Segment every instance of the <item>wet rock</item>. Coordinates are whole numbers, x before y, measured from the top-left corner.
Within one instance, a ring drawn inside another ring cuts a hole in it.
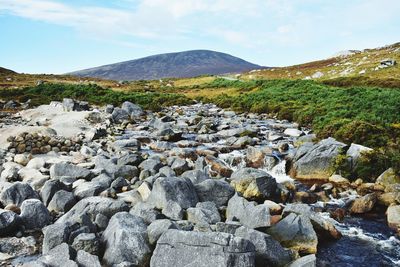
[[[217,175],[224,177],[229,177],[232,175],[233,171],[233,170],[228,167],[225,162],[212,156],[208,156],[205,158],[208,165],[210,165],[210,167],[211,171]]]
[[[133,265],[140,266],[147,266],[151,255],[151,250],[147,235],[147,227],[143,219],[125,212],[121,212],[114,215],[111,219],[108,226],[102,235],[102,239],[105,245],[105,250],[103,259],[104,263],[110,266],[123,263],[124,262],[128,262]]]
[[[91,174],[90,170],[77,166],[67,163],[63,162],[61,163],[57,163],[53,165],[50,169],[50,175],[52,179],[59,179],[59,178],[67,176],[71,178],[80,179],[88,179],[91,175]]]
[[[300,258],[292,262],[287,266],[289,267],[316,267],[317,265],[316,258],[315,254],[311,254]]]
[[[157,179],[153,185],[152,191],[147,201],[156,207],[156,208],[160,209],[164,209],[167,205],[168,202],[174,202],[184,209],[195,206],[198,201],[198,198],[194,187],[190,180],[186,178],[180,178],[172,177],[166,178],[162,177]]]
[[[230,185],[231,184],[221,180],[217,180],[209,179],[195,185],[195,189],[197,193],[200,202],[206,202],[210,201],[216,204],[217,207],[226,206],[230,198],[234,195],[235,191]]]
[[[75,197],[74,197],[73,193],[63,190],[59,190],[61,191],[56,192],[53,197],[48,206],[48,210],[51,212],[57,212],[55,213],[65,212],[69,211],[76,203]]]
[[[271,235],[285,247],[290,248],[299,252],[300,253],[316,253],[317,251],[318,240],[317,235],[314,230],[312,225],[310,219],[303,215],[298,215],[294,213],[291,213],[276,224],[271,227],[266,232]]]
[[[290,173],[293,178],[302,179],[324,179],[326,180],[333,174],[332,165],[333,160],[339,155],[346,146],[344,143],[341,143],[332,138],[327,138],[314,145],[310,145],[308,142],[298,149],[293,159],[293,164]]]
[[[214,224],[221,221],[221,218],[219,212],[215,203],[211,202],[198,202],[195,208],[188,208],[186,212],[187,212],[187,220],[195,224]]]
[[[372,193],[356,199],[353,203],[350,209],[350,212],[353,213],[360,214],[365,213],[371,211],[374,207],[377,200],[377,195],[374,193]]]
[[[20,220],[17,214],[11,211],[4,210],[0,209],[0,236],[10,235],[13,234],[19,225]]]
[[[0,195],[0,199],[1,203],[5,206],[9,204],[14,204],[18,206],[20,206],[24,200],[29,199],[39,199],[39,195],[33,189],[30,185],[26,183],[17,182],[2,191]]]
[[[212,233],[190,232],[175,230],[169,230],[161,236],[157,243],[157,245],[152,257],[150,265],[154,267],[165,266],[186,266],[191,265],[201,267],[210,266],[211,262],[213,266],[242,267],[251,267],[255,266],[255,250],[254,246],[250,241],[224,233]]]
[[[397,231],[398,232],[400,232],[400,205],[396,205],[388,207],[387,212],[387,219],[389,227],[390,227]]]
[[[158,240],[162,234],[164,234],[167,230],[172,229],[177,229],[177,227],[175,223],[167,219],[160,219],[162,220],[157,220],[153,222],[148,226],[147,231],[149,239],[149,241],[151,245],[155,245]]]
[[[25,226],[25,229],[31,230],[40,229],[49,224],[51,219],[49,212],[41,201],[37,199],[27,199],[22,203],[21,208],[21,213],[20,217],[24,226]]]
[[[189,166],[186,160],[178,158],[176,158],[171,166],[172,170],[178,175],[180,175],[186,171],[189,170]]]
[[[255,228],[259,228],[266,227],[270,226],[271,217],[269,211],[268,206],[264,204],[258,205],[254,202],[250,202],[246,200],[246,199],[235,194],[228,202],[228,206],[226,211],[226,215],[227,221],[239,221],[243,225],[247,227],[255,229]]]
[[[254,244],[256,253],[255,266],[259,267],[266,266],[284,266],[289,263],[293,259],[289,250],[283,248],[279,242],[275,240],[269,235],[259,231],[247,228],[242,226],[238,228],[235,232],[235,236],[237,236],[249,240]]]
[[[231,177],[231,184],[237,192],[241,192],[246,199],[255,200],[263,200],[268,199],[275,200],[279,200],[280,194],[276,181],[273,177],[264,171],[252,168],[244,168],[234,172]]]

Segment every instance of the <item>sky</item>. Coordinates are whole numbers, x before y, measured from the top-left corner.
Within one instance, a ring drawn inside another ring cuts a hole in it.
[[[206,49],[228,53],[254,63],[265,66],[287,66],[330,57],[337,52],[345,50],[371,48],[382,46],[400,41],[400,0],[114,0],[0,0],[0,66],[24,73],[52,73],[57,74],[164,53],[200,49]]]

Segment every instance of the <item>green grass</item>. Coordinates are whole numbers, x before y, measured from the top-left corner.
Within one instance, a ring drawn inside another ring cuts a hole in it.
[[[18,100],[22,102],[31,99],[33,105],[47,104],[52,101],[62,101],[63,98],[70,98],[87,101],[93,104],[97,104],[101,105],[108,104],[120,105],[123,101],[130,101],[139,105],[146,109],[157,111],[166,106],[188,104],[192,102],[192,100],[181,94],[177,94],[150,92],[130,92],[126,93],[103,88],[97,85],[85,85],[63,84],[53,84],[47,83],[37,86],[20,89],[0,90],[0,98],[7,100]]]

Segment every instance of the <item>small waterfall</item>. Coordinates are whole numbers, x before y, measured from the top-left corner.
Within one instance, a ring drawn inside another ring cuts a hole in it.
[[[282,183],[288,181],[293,181],[293,179],[286,174],[286,160],[283,160],[281,161],[271,169],[269,171],[268,169],[266,170],[271,176],[275,178],[278,183]]]

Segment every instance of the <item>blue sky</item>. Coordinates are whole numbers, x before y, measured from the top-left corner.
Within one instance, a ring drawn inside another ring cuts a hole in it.
[[[350,49],[372,48],[400,41],[400,0],[189,0],[6,0],[0,0],[0,66],[27,73],[62,73],[162,53],[198,49],[208,49],[228,53],[258,64],[268,66],[281,66],[297,64],[318,59],[326,58],[339,51]]]

